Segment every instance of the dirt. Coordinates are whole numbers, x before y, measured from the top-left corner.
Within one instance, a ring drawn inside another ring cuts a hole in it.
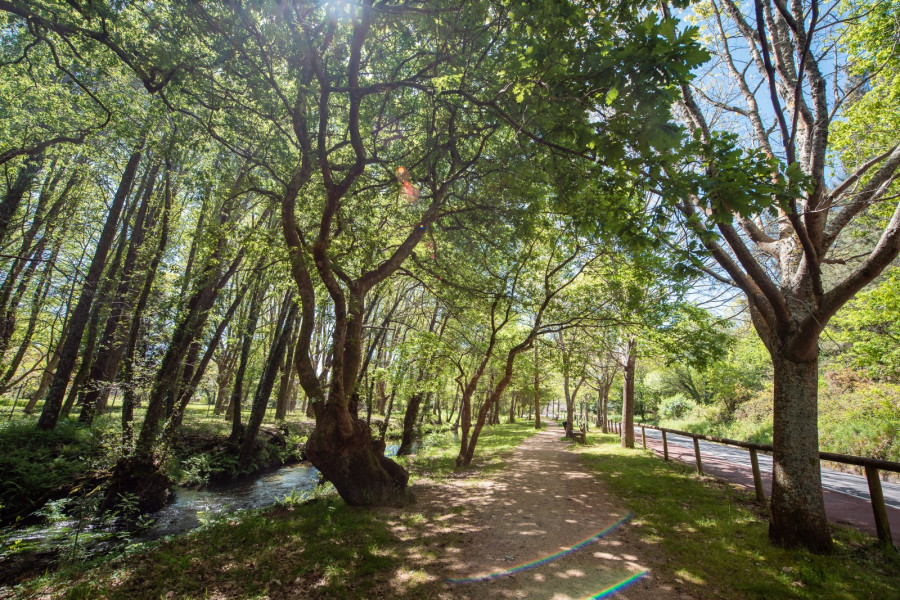
[[[439,598],[484,599],[521,598],[558,600],[591,598],[630,579],[637,579],[616,594],[616,599],[699,598],[689,585],[665,574],[666,555],[660,549],[641,540],[640,522],[583,464],[578,454],[569,450],[569,443],[561,440],[561,429],[551,426],[523,442],[507,461],[507,467],[486,477],[472,472],[441,482],[428,482],[413,487],[423,519],[421,523],[403,526],[399,520],[394,523],[400,536],[417,537],[430,555],[428,572],[443,581]]]

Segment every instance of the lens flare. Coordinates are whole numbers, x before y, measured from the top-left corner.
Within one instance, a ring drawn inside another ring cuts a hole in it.
[[[401,185],[401,194],[407,202],[411,203],[418,199],[420,195],[420,190],[410,182],[411,176],[410,171],[401,165],[397,169],[396,174],[398,181]]]
[[[602,600],[611,596],[618,592],[622,591],[638,581],[646,575],[648,571],[644,570],[595,594],[584,599],[585,600]]]
[[[633,513],[628,513],[625,517],[609,527],[583,540],[572,546],[554,554],[541,559],[513,567],[509,569],[489,574],[465,578],[447,579],[448,583],[456,584],[488,581],[533,569],[551,562],[577,551],[586,546],[597,541],[627,522],[632,518]]]

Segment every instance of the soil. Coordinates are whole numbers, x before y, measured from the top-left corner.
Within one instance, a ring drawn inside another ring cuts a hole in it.
[[[399,536],[416,537],[431,550],[426,571],[442,578],[443,586],[437,597],[462,599],[543,598],[558,600],[590,598],[639,574],[637,580],[615,595],[622,599],[684,599],[700,597],[697,591],[665,574],[666,555],[658,548],[641,541],[640,522],[605,487],[603,483],[584,466],[578,454],[569,450],[569,443],[561,440],[561,430],[553,425],[524,441],[507,460],[507,467],[486,477],[474,471],[440,482],[422,482],[411,487],[417,498],[416,511],[422,512],[422,523],[404,527],[399,520],[393,522]],[[611,527],[611,531],[593,538]],[[530,564],[551,557],[537,565]]]

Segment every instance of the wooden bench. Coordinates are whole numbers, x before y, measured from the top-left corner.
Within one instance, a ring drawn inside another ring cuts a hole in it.
[[[571,434],[573,441],[583,444],[586,444],[586,435],[587,431],[586,429],[586,425],[583,424],[579,431],[572,431]]]

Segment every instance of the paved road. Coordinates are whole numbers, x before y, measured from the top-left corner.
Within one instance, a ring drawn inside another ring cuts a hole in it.
[[[866,479],[860,475],[822,468],[822,480],[827,512],[832,520],[841,523],[850,524],[874,533],[874,522]],[[705,473],[738,483],[753,488],[751,465],[748,450],[728,446],[700,440],[701,457]],[[882,488],[894,538],[900,537],[900,484],[882,481]],[[689,464],[695,464],[693,442],[691,438],[666,433],[670,457]],[[768,495],[771,490],[772,459],[769,455],[758,454],[764,487]],[[661,431],[646,429],[648,447],[662,456],[662,442]],[[636,443],[641,444],[641,428],[636,427]]]

